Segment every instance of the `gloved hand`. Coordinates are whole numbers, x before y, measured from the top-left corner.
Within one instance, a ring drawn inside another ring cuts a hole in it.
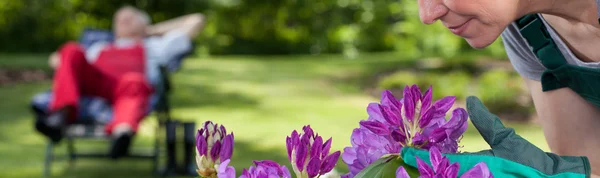
[[[561,156],[551,153],[546,153],[520,136],[515,133],[514,129],[505,127],[497,116],[489,112],[479,99],[473,96],[467,97],[467,108],[471,122],[490,146],[491,150],[485,150],[473,153],[442,154],[450,160],[450,163],[458,162],[460,165],[459,176],[480,162],[485,162],[494,176],[498,178],[521,177],[558,177],[577,178],[590,177],[591,172],[589,162],[586,157],[566,156]],[[423,160],[429,160],[429,152],[419,149],[406,147],[402,149],[401,155],[405,163],[416,168],[417,168],[416,156]]]

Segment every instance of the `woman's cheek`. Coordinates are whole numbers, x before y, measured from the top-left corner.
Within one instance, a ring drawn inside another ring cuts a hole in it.
[[[477,14],[483,7],[484,2],[483,2],[476,0],[445,0],[444,3],[447,7],[448,8],[455,13],[464,16],[477,16]]]

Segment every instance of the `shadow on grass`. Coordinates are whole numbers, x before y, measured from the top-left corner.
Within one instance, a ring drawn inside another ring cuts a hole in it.
[[[30,106],[30,102],[33,96],[37,93],[47,89],[48,85],[47,81],[42,83],[35,83],[19,84],[0,87],[0,124],[4,131],[4,134],[0,134],[0,140],[12,140],[16,138],[9,138],[12,136],[16,136],[18,132],[23,132],[23,130],[17,130],[14,128],[26,128],[34,130],[34,115]],[[6,133],[10,131],[15,131],[17,133]],[[26,127],[18,124],[25,123]],[[30,133],[21,133],[25,135]]]
[[[66,160],[56,165],[54,169],[58,169],[61,165],[65,170],[57,174],[53,177],[85,177],[92,178],[115,177],[131,178],[142,177],[152,177],[152,163],[149,161],[139,160],[123,159],[118,161],[114,161],[107,159],[80,159],[73,166],[69,167]],[[230,165],[235,167],[238,176],[241,175],[243,169],[248,168],[253,164],[253,160],[272,160],[286,166],[293,175],[293,171],[287,157],[287,153],[285,149],[269,148],[259,148],[258,140],[255,142],[243,140],[236,140],[235,143],[234,153]]]
[[[145,177],[157,177],[152,171],[152,164],[150,161],[138,160],[132,160],[114,161],[107,159],[101,160],[80,160],[72,165],[67,167],[64,171],[53,177],[77,177],[100,178],[109,177],[113,178],[120,177],[126,178]],[[67,163],[62,165],[68,165]]]

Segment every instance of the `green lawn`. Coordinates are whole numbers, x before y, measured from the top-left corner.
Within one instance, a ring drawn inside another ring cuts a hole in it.
[[[350,61],[339,56],[254,57],[236,56],[191,59],[186,62],[184,68],[174,76],[174,96],[172,100],[175,118],[199,123],[209,120],[224,124],[228,130],[235,133],[235,147],[232,162],[239,172],[250,165],[252,160],[261,159],[269,159],[288,164],[285,148],[285,138],[293,130],[309,124],[323,137],[333,137],[333,149],[340,150],[349,145],[349,137],[353,128],[358,127],[358,121],[367,118],[366,107],[370,102],[377,102],[378,98],[361,91],[360,85],[372,83],[363,79],[375,72],[392,69],[396,66],[411,65],[414,61],[398,59],[390,54],[370,54]],[[0,172],[0,177],[41,177],[45,139],[32,128],[33,119],[28,109],[28,103],[32,95],[49,88],[51,82],[47,82],[14,84],[0,87]],[[145,161],[133,160],[79,160],[70,168],[66,162],[55,164],[52,174],[56,177],[129,177],[150,177],[151,164]],[[0,67],[33,68],[43,67],[47,63],[43,57],[34,55],[24,57],[0,55]],[[508,123],[508,125],[516,128],[517,132],[542,148],[548,151],[540,127],[533,125]],[[462,141],[464,151],[476,151],[488,147],[474,128],[469,128]],[[153,118],[148,118],[143,124],[134,146],[142,149],[149,146],[152,134]],[[97,144],[89,145],[85,148],[101,150],[105,150],[109,145]],[[346,172],[347,168],[340,160],[336,170]],[[62,145],[57,148],[60,154],[64,154],[65,147]]]

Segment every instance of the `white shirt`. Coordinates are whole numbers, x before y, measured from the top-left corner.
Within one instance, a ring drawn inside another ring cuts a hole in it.
[[[144,49],[146,60],[146,74],[147,78],[153,85],[157,83],[160,77],[159,66],[166,64],[170,60],[174,59],[174,58],[183,54],[191,49],[191,40],[184,31],[176,30],[172,30],[161,36],[157,36],[146,38],[144,41]],[[90,64],[95,62],[102,51],[110,43],[106,42],[98,42],[93,44],[86,50],[85,55],[87,60]],[[134,40],[121,38],[115,40],[113,44],[116,48],[123,47],[128,47],[136,44]]]

